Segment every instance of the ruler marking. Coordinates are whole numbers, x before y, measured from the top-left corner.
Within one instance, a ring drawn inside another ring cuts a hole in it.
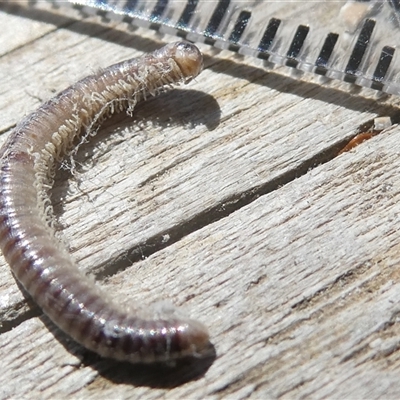
[[[281,19],[271,18],[265,30],[257,49],[259,51],[258,58],[265,59],[266,61],[269,57],[269,56],[268,52],[275,38],[278,29],[281,23]]]
[[[393,60],[400,37],[400,31],[388,22],[393,21],[400,25],[400,0],[392,0],[382,1],[382,5],[374,11],[373,17],[368,16],[361,21],[353,31],[347,33],[342,24],[336,24],[335,17],[322,25],[311,15],[305,15],[303,24],[293,25],[295,20],[285,20],[285,30],[279,28],[284,23],[280,19],[272,17],[266,2],[252,2],[243,9],[241,3],[230,0],[181,0],[178,12],[173,1],[165,0],[68,0],[69,2],[80,1],[73,7],[91,15],[93,11],[108,22],[113,13],[121,15],[117,20],[127,23],[175,34],[182,37],[239,52],[265,60],[272,59],[274,63],[316,73],[389,93],[399,93],[400,85],[395,78],[400,72],[400,68]],[[256,12],[263,13],[267,26],[252,23]],[[314,34],[310,36],[310,30],[321,32],[330,25],[324,37]],[[316,4],[312,11],[316,16],[324,10]],[[62,5],[64,0],[48,0],[57,5]],[[316,57],[314,62],[308,59],[310,55],[309,48]],[[351,41],[338,39],[348,37],[344,34],[351,36]],[[33,4],[38,4],[39,0],[26,0]],[[342,9],[337,4],[337,11]]]
[[[149,18],[151,22],[159,22],[168,4],[168,0],[158,0]]]
[[[389,2],[390,6],[391,6],[397,11],[399,11],[400,9],[400,1],[398,0],[389,0]]]
[[[231,43],[229,47],[229,50],[234,51],[239,51],[240,47],[238,44],[242,36],[252,14],[248,11],[241,11],[239,15],[232,31],[228,39],[229,43],[230,41]]]
[[[102,10],[108,9],[109,7],[109,5],[108,0],[97,0],[96,2],[96,6]],[[36,1],[34,2],[29,1],[29,4],[32,5],[35,3],[36,3]]]
[[[227,11],[230,4],[230,0],[219,0],[218,4],[213,14],[210,19],[207,27],[204,33],[204,37],[212,38],[215,34],[219,27],[221,23],[223,18]],[[216,42],[213,40],[206,40],[206,43],[213,45]]]
[[[366,19],[364,23],[347,65],[345,69],[346,77],[343,79],[347,82],[354,83],[357,77],[357,73],[360,65],[364,57],[366,51],[370,42],[371,37],[375,26],[375,21],[371,19]]]
[[[315,72],[321,75],[325,75],[328,70],[327,66],[330,58],[333,52],[335,46],[339,37],[339,35],[335,33],[329,33],[326,38],[323,45],[321,50],[318,56],[315,64],[316,66]]]
[[[122,22],[129,24],[129,25],[133,23],[134,22],[134,18],[133,18],[128,15],[124,15],[123,20],[122,18]]]
[[[304,44],[306,38],[309,32],[309,27],[304,25],[300,25],[297,29],[288,51],[287,54],[287,58],[286,65],[292,67],[297,67],[298,63],[297,58]]]
[[[383,86],[383,81],[388,71],[390,65],[394,56],[395,48],[389,46],[385,46],[382,50],[379,60],[373,75],[373,81],[371,87],[377,90],[382,90]]]
[[[198,4],[199,0],[188,0],[184,10],[177,23],[177,28],[180,29],[188,29],[188,26],[195,12],[195,10]]]
[[[138,0],[127,0],[123,6],[122,11],[125,13],[132,13],[132,11],[134,11],[137,6]]]
[[[96,14],[101,17],[106,19],[107,14],[110,6],[109,5],[108,0],[97,0],[97,6],[96,4],[97,10]],[[30,5],[30,2],[29,3]]]

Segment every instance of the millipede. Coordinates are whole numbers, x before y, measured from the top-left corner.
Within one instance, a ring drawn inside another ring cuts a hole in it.
[[[110,302],[92,280],[80,272],[68,252],[57,239],[49,217],[51,204],[47,188],[52,185],[55,167],[63,156],[71,152],[78,139],[93,129],[105,119],[115,113],[126,109],[130,115],[138,101],[167,89],[174,84],[187,83],[201,72],[203,66],[202,55],[196,46],[187,42],[177,42],[166,46],[152,53],[113,65],[81,80],[61,92],[19,123],[1,149],[0,172],[0,247],[14,274],[34,300],[54,323],[77,342],[104,357],[135,363],[166,362],[189,356],[200,357],[206,354],[210,344],[208,330],[199,321],[172,316],[147,320],[138,317],[117,304]]]

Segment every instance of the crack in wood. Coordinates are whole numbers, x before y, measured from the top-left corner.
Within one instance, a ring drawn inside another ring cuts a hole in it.
[[[313,293],[312,295],[307,297],[296,303],[290,307],[294,310],[305,310],[316,303],[322,300],[320,298],[325,298],[335,292],[339,291],[351,283],[356,281],[363,275],[372,268],[372,262],[368,262],[361,265],[356,266],[355,268],[351,269],[340,275],[330,284]]]
[[[373,266],[372,261],[353,269],[340,276],[331,284],[318,291],[312,296],[292,306],[292,310],[296,312],[297,319],[264,340],[267,346],[281,345],[285,341],[289,343],[286,349],[281,350],[278,357],[271,356],[265,364],[257,365],[250,369],[231,385],[227,385],[217,393],[225,396],[235,392],[239,388],[256,383],[261,386],[260,376],[268,376],[270,380],[274,372],[279,370],[285,358],[285,354],[290,355],[296,343],[290,344],[296,336],[296,331],[304,324],[319,324],[321,319],[334,318],[331,312],[326,311],[330,309],[337,313],[353,302],[355,295],[358,300],[372,295],[370,288],[372,284],[377,291],[376,285],[387,283],[387,276],[383,273],[371,276],[369,272]],[[389,321],[385,322],[381,327],[368,336],[344,358],[338,360],[339,364],[361,356],[370,350],[370,341],[380,338],[384,332],[393,337],[400,337],[400,326],[398,322],[400,311],[394,311]],[[360,361],[373,360],[379,357],[385,360],[387,356],[396,352],[400,349],[400,342],[399,340],[384,352],[374,354],[364,358]],[[327,301],[334,293],[343,293],[347,286],[351,292],[343,298],[343,302],[339,305],[333,298],[331,302]],[[299,381],[276,397],[280,397],[302,385]],[[366,281],[361,282],[357,287],[351,287],[352,283],[357,283],[361,276],[368,274]],[[309,313],[302,318],[298,315],[299,310],[305,310],[313,306]],[[291,310],[278,324],[282,323],[292,315]],[[313,347],[302,342],[302,346]],[[340,337],[335,340],[341,341]],[[256,389],[252,392],[256,394]]]
[[[306,174],[314,168],[330,161],[336,157],[337,151],[342,145],[344,141],[340,141],[309,159],[304,161],[295,169],[286,172],[262,185],[256,186],[250,189],[221,200],[218,204],[195,215],[188,220],[147,239],[147,240],[119,254],[118,258],[107,260],[96,267],[100,272],[94,272],[96,279],[103,279],[106,277],[111,276],[129,267],[134,263],[142,260],[163,249],[168,247],[182,239],[182,238],[226,217],[238,210],[250,204],[256,200],[261,196],[268,194],[281,188],[292,181]],[[163,239],[164,237],[169,237],[168,242]]]
[[[25,302],[21,302],[11,308],[6,308],[1,310],[0,317],[0,334],[7,332],[13,329],[18,326],[23,322],[29,319],[40,316],[42,313],[40,309],[30,301],[31,305],[27,305]]]

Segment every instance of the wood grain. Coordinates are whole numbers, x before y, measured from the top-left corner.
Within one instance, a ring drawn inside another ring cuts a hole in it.
[[[0,378],[0,397],[147,398],[398,398],[400,394],[399,373],[399,225],[399,129],[397,125],[337,158],[337,151],[363,126],[377,116],[399,117],[396,98],[379,97],[372,92],[337,83],[320,85],[316,78],[304,75],[300,81],[284,68],[268,70],[259,63],[205,47],[206,69],[197,81],[139,106],[133,119],[119,117],[111,119],[91,142],[82,146],[74,158],[72,173],[69,159],[59,173],[52,195],[61,236],[84,271],[93,274],[111,295],[133,307],[167,299],[209,326],[217,358],[196,364],[187,359],[175,366],[146,367],[122,365],[98,358],[71,342],[47,320],[18,287],[2,258],[0,273],[0,352],[5,368]],[[2,141],[19,119],[53,94],[99,67],[151,50],[175,38],[140,29],[130,32],[120,26],[103,25],[94,17],[79,21],[51,9],[29,15],[29,9],[2,6],[0,19],[6,32],[17,26],[22,33],[11,40],[0,39],[1,60],[0,127]]]

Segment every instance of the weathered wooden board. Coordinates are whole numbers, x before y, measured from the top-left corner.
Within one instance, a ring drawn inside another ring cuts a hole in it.
[[[3,260],[0,275],[0,353],[5,367],[0,379],[0,397],[114,397],[177,398],[228,397],[399,398],[398,367],[399,328],[398,320],[400,289],[397,283],[400,239],[397,172],[400,166],[397,126],[337,158],[337,149],[363,125],[378,115],[398,116],[397,99],[378,98],[371,92],[344,88],[339,83],[321,87],[311,76],[297,82],[286,70],[269,71],[224,52],[216,54],[205,46],[206,69],[196,82],[139,106],[133,120],[119,116],[111,120],[91,143],[82,146],[75,158],[74,174],[61,170],[53,194],[56,215],[60,223],[60,235],[85,271],[93,273],[110,294],[131,305],[146,304],[167,299],[208,325],[216,352],[216,360],[165,367],[127,366],[99,359],[71,342],[47,320],[31,302],[27,302]],[[4,138],[23,115],[35,109],[45,99],[96,68],[148,51],[174,39],[141,29],[128,33],[97,24],[96,18],[76,22],[48,11],[40,22],[40,14],[29,20],[29,12],[6,9],[0,16],[4,29],[35,24],[34,32],[0,48],[0,73],[2,84],[0,98],[0,128]]]

